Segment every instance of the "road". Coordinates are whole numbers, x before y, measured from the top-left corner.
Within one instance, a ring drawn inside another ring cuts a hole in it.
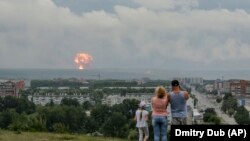
[[[234,125],[236,125],[237,124],[234,119],[234,118],[229,117],[228,115],[223,113],[220,109],[220,105],[218,103],[214,102],[213,102],[207,98],[205,94],[202,94],[195,90],[193,86],[192,88],[192,94],[194,94],[198,100],[198,106],[201,106],[203,108],[207,108],[209,107],[214,108],[218,116],[222,118],[224,120],[225,124]]]

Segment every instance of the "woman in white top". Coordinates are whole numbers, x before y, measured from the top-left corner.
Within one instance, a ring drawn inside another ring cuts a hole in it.
[[[139,109],[136,112],[135,119],[137,123],[136,124],[137,129],[138,127],[139,133],[139,141],[147,141],[149,137],[149,133],[147,121],[148,119],[148,111],[145,110],[146,104],[144,101],[141,101],[139,105]],[[143,135],[145,135],[144,137],[143,139]]]

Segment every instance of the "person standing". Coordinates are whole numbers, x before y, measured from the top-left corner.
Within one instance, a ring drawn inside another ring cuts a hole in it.
[[[141,101],[139,105],[139,109],[136,112],[135,121],[136,119],[136,127],[138,128],[139,132],[139,141],[147,141],[149,137],[149,133],[147,121],[148,119],[148,111],[145,110],[146,106],[146,105],[145,101]],[[143,135],[145,135],[144,137],[143,139]]]
[[[189,98],[189,95],[187,91],[181,91],[179,82],[178,80],[174,80],[171,82],[172,88],[172,90],[168,96],[169,102],[171,106],[172,124],[175,125],[183,125],[187,124],[187,106],[186,102]]]
[[[168,104],[167,93],[164,87],[162,86],[157,86],[155,90],[155,96],[151,98],[152,110],[152,122],[154,133],[154,141],[160,141],[161,138],[161,141],[167,141],[167,128],[168,124],[167,115],[167,106]]]

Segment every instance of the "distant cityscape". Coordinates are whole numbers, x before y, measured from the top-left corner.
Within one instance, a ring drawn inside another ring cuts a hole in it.
[[[75,99],[81,104],[87,101],[93,104],[96,102],[92,95],[99,91],[103,92],[103,96],[100,100],[101,103],[106,105],[111,106],[122,103],[126,99],[135,99],[139,101],[142,100],[146,101],[148,110],[151,110],[151,99],[154,94],[154,90],[157,84],[161,85],[160,84],[165,81],[150,80],[150,79],[145,77],[141,79],[123,80],[117,81],[120,83],[119,86],[107,86],[93,87],[88,80],[79,79],[75,78],[65,79],[58,78],[60,79],[48,80],[59,84],[63,84],[66,81],[76,84],[81,84],[77,86],[66,86],[68,85],[60,86],[32,86],[32,80],[0,80],[0,96],[3,97],[8,96],[21,97],[24,92],[30,102],[31,101],[37,105],[44,105],[48,104],[53,101],[54,104],[61,104],[62,99],[66,98]],[[179,77],[177,78],[172,78],[179,80],[184,89],[188,88],[191,90],[191,94],[196,96],[198,100],[197,104],[194,104],[194,98],[192,98],[188,101],[189,123],[192,124],[194,120],[198,123],[202,123],[203,114],[202,113],[207,107],[211,107],[217,109],[221,108],[221,104],[216,103],[216,98],[221,97],[226,93],[230,93],[237,98],[238,106],[244,106],[248,110],[250,116],[250,80],[233,79],[227,80],[220,79],[212,80],[205,80],[200,77]],[[235,121],[229,121],[232,120],[224,115],[224,121],[226,123],[230,122],[235,123]],[[171,91],[171,86],[163,84],[167,91]],[[201,88],[201,91],[197,90],[197,88]],[[110,80],[101,80],[104,81],[112,81]],[[96,84],[99,80],[95,80]],[[168,79],[166,82],[171,82]],[[222,112],[220,116],[223,116]]]

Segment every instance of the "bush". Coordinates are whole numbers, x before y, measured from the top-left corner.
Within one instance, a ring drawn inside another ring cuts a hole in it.
[[[240,125],[246,125],[250,124],[249,110],[248,112],[247,110],[244,106],[240,106],[237,110],[236,114],[234,116],[236,122]]]
[[[221,97],[217,97],[216,100],[217,103],[219,103],[223,100],[222,99]]]
[[[23,114],[19,115],[15,115],[17,116],[13,117],[13,121],[9,126],[8,128],[11,130],[18,131],[27,131],[29,128],[29,120],[27,115]]]
[[[210,115],[208,122],[211,122],[217,125],[221,123],[221,122],[220,118],[215,115],[211,116]]]
[[[53,125],[53,130],[58,133],[67,133],[69,131],[68,127],[67,127],[62,123],[56,123],[54,124]]]
[[[46,131],[46,123],[41,117],[37,116],[35,117],[30,117],[29,127],[29,131]]]
[[[7,110],[1,113],[0,114],[0,128],[7,129],[9,125],[13,122],[13,117],[16,117],[17,115],[17,113],[15,111],[11,110]]]
[[[121,113],[116,112],[112,114],[110,118],[108,118],[108,119],[103,125],[102,130],[104,134],[104,135],[114,137],[119,137],[124,138],[128,136],[129,128],[127,124],[127,122],[126,117],[121,114]]]
[[[137,140],[139,137],[138,138],[138,134],[137,130],[133,129],[129,131],[128,138],[130,140]]]
[[[204,115],[203,116],[203,121],[206,122],[211,122],[215,124],[220,124],[221,122],[220,118],[218,117],[217,116],[215,110],[212,108],[207,108],[205,111]]]
[[[228,114],[230,117],[235,113],[234,109],[230,108],[229,110],[228,108]]]

